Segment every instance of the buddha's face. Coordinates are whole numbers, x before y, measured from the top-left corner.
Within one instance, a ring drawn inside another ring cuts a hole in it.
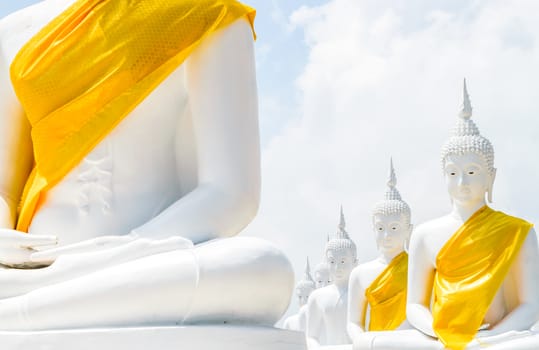
[[[405,243],[409,238],[411,231],[411,226],[407,221],[405,216],[401,213],[395,213],[387,215],[377,214],[373,216],[373,224],[376,235],[376,240],[379,251],[385,255],[391,255],[395,256],[403,251],[405,246]]]
[[[313,289],[309,288],[297,288],[296,291],[298,298],[298,302],[300,306],[302,306],[306,304],[311,293],[312,293]]]
[[[350,249],[340,249],[338,250],[328,250],[326,253],[327,262],[329,269],[330,277],[333,282],[347,282],[352,269],[356,266],[357,260],[353,253]]]
[[[448,155],[445,160],[444,174],[449,195],[454,202],[461,205],[466,205],[485,201],[485,194],[489,189],[492,184],[492,178],[488,171],[487,165],[484,159],[480,155],[473,153],[468,153],[463,155]]]
[[[330,273],[328,268],[326,267],[325,267],[317,269],[314,273],[314,277],[316,286],[316,288],[326,287],[324,286],[331,284]]]

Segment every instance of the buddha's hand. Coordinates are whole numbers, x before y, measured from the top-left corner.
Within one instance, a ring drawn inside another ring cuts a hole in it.
[[[177,236],[173,236],[165,239],[153,240],[154,239],[140,238],[134,234],[120,236],[105,236],[57,248],[36,252],[31,255],[31,261],[43,263],[52,263],[60,256],[65,255],[80,254],[113,249],[116,249],[118,254],[124,254],[128,256],[140,257],[180,249],[185,249],[192,248],[193,244],[190,240]]]
[[[31,257],[39,248],[43,248],[49,246],[55,246],[57,243],[57,237],[51,236],[27,234],[16,230],[1,228],[0,231],[0,264],[10,267],[27,268],[42,266],[43,264],[32,261]]]

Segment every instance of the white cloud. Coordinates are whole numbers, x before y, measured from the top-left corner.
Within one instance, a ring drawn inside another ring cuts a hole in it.
[[[539,222],[539,165],[536,154],[539,150],[539,30],[539,2],[519,0],[518,5],[506,1],[462,2],[458,8],[438,7],[434,1],[429,8],[422,1],[406,1],[407,7],[390,7],[394,2],[370,2],[354,0],[335,0],[318,7],[302,7],[290,16],[290,25],[303,30],[309,49],[308,61],[296,84],[304,99],[298,107],[302,112],[301,118],[292,122],[268,143],[263,152],[263,188],[261,211],[248,230],[251,234],[267,238],[282,247],[294,265],[297,277],[301,277],[306,254],[310,256],[313,267],[320,261],[326,235],[337,230],[339,204],[343,203],[350,234],[357,244],[360,259],[364,261],[375,256],[376,251],[370,225],[370,208],[383,197],[390,154],[394,157],[400,193],[412,208],[413,222],[417,224],[447,212],[449,207],[439,163],[439,150],[455,121],[461,100],[462,79],[466,76],[474,108],[474,118],[481,131],[494,145],[498,170],[493,207]]]

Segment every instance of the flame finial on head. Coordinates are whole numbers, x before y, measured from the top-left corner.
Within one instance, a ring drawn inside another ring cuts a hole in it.
[[[470,119],[472,115],[472,108],[471,103],[467,89],[466,80],[464,77],[463,88],[463,105],[462,109],[460,113],[460,117],[464,119]]]
[[[388,187],[393,188],[396,186],[397,182],[396,176],[393,164],[392,157],[390,157],[390,167],[389,176],[387,184]]]
[[[346,224],[345,219],[343,212],[343,208],[341,204],[340,209],[340,220],[339,225],[338,227],[340,232],[346,232],[345,228]]]
[[[397,180],[393,163],[392,158],[390,158],[389,178],[387,182],[387,187],[385,194],[384,199],[376,204],[373,210],[373,215],[390,215],[396,213],[402,213],[405,217],[409,224],[411,219],[411,214],[410,209],[407,203],[403,201],[399,192],[396,187]]]
[[[309,259],[309,258],[307,255],[306,262],[305,272],[304,279],[306,281],[310,281],[314,282],[314,280],[311,274],[310,264]]]
[[[357,251],[355,243],[351,239],[346,231],[345,224],[345,220],[342,206],[341,205],[340,214],[340,221],[338,226],[338,230],[334,237],[327,242],[325,250],[326,252],[330,250],[338,251],[339,250],[349,249],[352,253],[355,260],[357,256]]]
[[[315,281],[314,280],[311,274],[310,267],[309,259],[307,256],[306,265],[306,266],[303,279],[299,281],[295,289],[305,292],[309,293],[313,291],[316,287]]]

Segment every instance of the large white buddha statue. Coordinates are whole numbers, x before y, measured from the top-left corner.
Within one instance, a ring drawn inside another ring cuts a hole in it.
[[[407,247],[406,246],[412,232],[411,213],[409,206],[402,198],[396,186],[397,181],[392,161],[390,161],[390,173],[384,200],[376,203],[372,215],[373,230],[376,236],[377,249],[380,253],[379,257],[371,261],[358,265],[351,273],[349,283],[348,316],[347,330],[352,340],[355,344],[368,341],[367,331],[379,331],[409,328],[406,318],[406,293],[408,261]]]
[[[260,180],[257,99],[252,25],[254,10],[233,0],[45,0],[0,20],[0,263],[0,330],[38,330],[135,325],[164,325],[210,323],[241,323],[273,325],[287,309],[293,287],[293,273],[287,258],[271,244],[255,238],[232,238],[251,221],[258,209]],[[40,269],[11,269],[38,265],[51,265]]]
[[[452,211],[447,215],[422,224],[415,230],[410,243],[407,312],[408,320],[415,330],[380,333],[371,340],[370,347],[376,349],[479,349],[487,346],[491,349],[533,349],[539,347],[539,338],[528,329],[539,319],[539,251],[536,233],[531,224],[523,220],[492,209],[486,204],[486,197],[491,201],[496,169],[494,165],[494,152],[490,141],[481,135],[475,123],[471,120],[472,110],[465,83],[464,88],[464,105],[451,136],[442,149],[442,164],[447,187],[452,204]]]
[[[304,275],[302,280],[299,281],[296,286],[296,294],[298,298],[298,303],[300,307],[298,313],[288,317],[284,322],[283,328],[291,330],[304,332],[306,327],[306,316],[307,308],[306,304],[310,295],[316,288],[315,282],[311,274],[309,260],[307,257],[307,261]]]
[[[326,262],[324,261],[321,262],[315,266],[314,273],[314,279],[316,287],[316,289],[324,287],[332,283],[329,268]]]
[[[309,298],[307,306],[307,324],[306,331],[307,347],[314,348],[324,345],[330,345],[349,344],[350,340],[347,333],[346,328],[347,301],[348,295],[348,282],[351,270],[357,265],[357,251],[355,243],[351,240],[345,228],[345,221],[343,212],[341,207],[340,223],[338,231],[334,238],[330,239],[326,245],[325,250],[326,262],[329,267],[332,284],[318,289],[313,292]]]

